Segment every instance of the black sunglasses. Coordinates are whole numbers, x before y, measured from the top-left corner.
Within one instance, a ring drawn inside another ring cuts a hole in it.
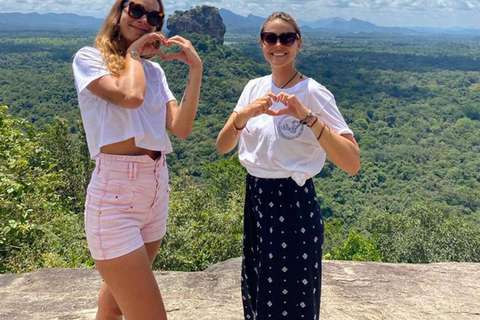
[[[298,38],[299,39],[300,39],[300,35],[298,33],[294,32],[289,32],[278,35],[272,32],[261,32],[260,37],[263,43],[269,46],[275,45],[279,39],[281,44],[285,46],[292,46]]]
[[[132,1],[127,1],[123,3],[123,7],[128,7],[128,15],[133,19],[139,19],[146,15],[148,24],[158,28],[163,21],[165,14],[162,12],[151,10],[153,11],[148,11],[140,4],[136,2]]]

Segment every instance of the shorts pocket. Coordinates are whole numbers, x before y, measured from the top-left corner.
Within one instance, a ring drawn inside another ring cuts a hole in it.
[[[135,197],[135,191],[132,190],[119,185],[110,184],[105,186],[105,188],[89,187],[88,192],[89,197],[90,195],[89,208],[91,209],[100,211],[100,213],[103,213],[111,211],[128,211],[133,208],[133,204]]]

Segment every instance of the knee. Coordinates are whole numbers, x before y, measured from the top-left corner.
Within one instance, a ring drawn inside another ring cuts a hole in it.
[[[118,306],[112,306],[114,305],[107,306],[103,305],[99,305],[98,307],[96,319],[98,320],[102,319],[115,320],[122,320],[123,318],[123,314]]]

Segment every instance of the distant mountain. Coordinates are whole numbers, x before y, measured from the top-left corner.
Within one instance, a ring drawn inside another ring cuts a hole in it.
[[[301,27],[306,26],[313,29],[324,28],[325,28],[334,23],[339,22],[344,22],[348,21],[344,19],[339,17],[334,17],[332,18],[324,19],[313,21],[308,21],[298,20],[297,22]]]
[[[55,29],[59,28],[66,29],[93,29],[97,30],[103,22],[103,19],[100,19],[88,16],[81,16],[74,14],[61,14],[49,13],[45,14],[33,13],[29,13],[25,14],[21,13],[0,13],[0,27],[5,28],[16,28],[20,27],[24,28],[45,29]]]
[[[303,33],[308,34],[358,33],[378,33],[401,34],[410,35],[414,34],[437,35],[457,35],[480,36],[480,29],[453,28],[445,29],[439,28],[417,27],[386,27],[378,26],[370,22],[353,18],[349,21],[339,17],[332,18],[312,21],[297,20]],[[59,14],[49,13],[45,14],[31,13],[24,14],[20,13],[0,13],[0,28],[26,29],[75,29],[79,30],[83,29],[98,30],[103,22],[103,19],[73,14]],[[227,9],[220,9],[220,14],[225,25],[227,33],[253,34],[257,34],[265,20],[265,17],[256,16],[250,13],[247,17],[239,15]]]
[[[299,20],[297,21],[300,26],[303,33],[311,34],[320,33],[378,33],[401,34],[409,35],[416,34],[476,35],[480,36],[480,30],[476,29],[451,28],[449,29],[436,28],[398,27],[386,27],[378,26],[370,22],[353,18],[349,21],[339,17],[333,17],[333,18],[310,21]],[[265,20],[265,17],[250,15],[246,17],[239,15],[227,9],[220,9],[220,13],[227,29],[227,33],[257,33]]]
[[[418,32],[407,28],[389,27],[381,27],[369,22],[353,18],[349,21],[343,20],[336,20],[324,27],[328,29],[332,29],[344,32],[350,32],[357,33],[361,32],[366,33],[371,33],[375,32],[384,33],[393,33],[410,34],[414,34]]]
[[[220,14],[225,25],[227,29],[227,32],[232,33],[258,33],[261,27],[266,18],[257,16],[250,14],[246,17],[238,15],[231,11],[226,9],[220,9]]]
[[[324,27],[326,28],[333,29],[337,29],[342,31],[353,32],[375,32],[379,31],[379,27],[372,23],[353,18],[349,21],[345,21],[347,20],[341,21],[337,20]]]
[[[303,32],[308,33],[348,33],[371,32],[394,33],[415,34],[416,31],[405,28],[396,28],[380,27],[372,23],[354,18],[349,21],[339,17],[333,17],[335,18],[324,19],[313,21],[309,21],[297,20]],[[250,15],[246,17],[238,15],[231,11],[226,9],[219,9],[224,23],[229,33],[245,33],[258,32],[265,19],[266,18]]]

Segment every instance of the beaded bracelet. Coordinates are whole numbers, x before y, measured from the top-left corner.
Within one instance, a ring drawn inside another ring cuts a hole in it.
[[[313,117],[314,116],[313,112],[309,109],[307,114],[305,118],[301,120],[300,119],[300,123],[304,125],[308,123]]]

